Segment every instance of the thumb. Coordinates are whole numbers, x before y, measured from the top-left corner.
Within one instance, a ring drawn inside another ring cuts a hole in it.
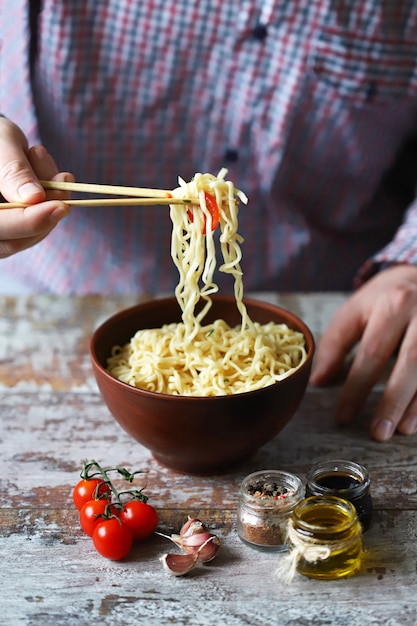
[[[45,192],[38,180],[26,156],[27,141],[21,130],[10,122],[8,128],[0,130],[0,192],[6,200],[31,204],[43,201],[45,198]]]

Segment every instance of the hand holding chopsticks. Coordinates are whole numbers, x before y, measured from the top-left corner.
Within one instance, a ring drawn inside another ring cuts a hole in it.
[[[66,204],[73,206],[130,206],[134,205],[143,206],[177,204],[199,204],[199,200],[194,198],[176,198],[172,197],[172,192],[168,190],[120,186],[93,184],[50,181],[41,180],[40,182],[44,189],[90,193],[103,193],[113,195],[128,196],[124,198],[103,198],[75,200],[61,200]],[[15,202],[0,203],[0,209],[9,208],[25,208],[30,205]]]

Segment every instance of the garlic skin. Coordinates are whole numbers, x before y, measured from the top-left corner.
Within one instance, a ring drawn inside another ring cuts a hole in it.
[[[186,523],[182,527],[179,534],[182,536],[187,537],[196,534],[208,532],[208,528],[200,519],[194,518],[189,517]]]
[[[207,540],[198,548],[197,553],[197,560],[203,563],[206,563],[214,559],[220,547],[220,542],[219,538],[215,535],[211,534]]]

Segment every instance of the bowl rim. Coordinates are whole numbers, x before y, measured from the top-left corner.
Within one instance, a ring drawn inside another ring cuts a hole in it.
[[[228,398],[245,397],[255,394],[265,393],[265,390],[272,389],[277,385],[281,385],[291,379],[300,375],[306,368],[311,366],[315,351],[315,341],[313,333],[304,321],[291,311],[276,304],[254,298],[242,298],[246,307],[254,306],[281,312],[294,320],[305,337],[308,350],[306,359],[291,375],[279,381],[258,389],[232,394],[213,396],[202,396],[167,394],[148,390],[136,387],[118,379],[111,375],[99,361],[95,353],[95,344],[97,340],[97,336],[101,333],[119,317],[131,314],[138,309],[151,308],[157,304],[161,305],[178,301],[174,295],[167,297],[156,297],[117,311],[95,328],[90,338],[89,345],[90,360],[110,384],[129,390],[133,394],[137,393],[146,397],[174,402],[199,402],[203,400],[213,402],[221,402]],[[209,297],[213,301],[221,301],[227,303],[236,303],[235,296],[215,294]]]

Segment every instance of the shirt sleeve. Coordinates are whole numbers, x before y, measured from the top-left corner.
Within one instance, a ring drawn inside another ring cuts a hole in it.
[[[392,241],[373,256],[360,268],[355,280],[355,288],[359,287],[370,278],[382,269],[397,264],[406,264],[417,265],[417,197],[408,208],[405,214],[405,219],[398,229]]]

